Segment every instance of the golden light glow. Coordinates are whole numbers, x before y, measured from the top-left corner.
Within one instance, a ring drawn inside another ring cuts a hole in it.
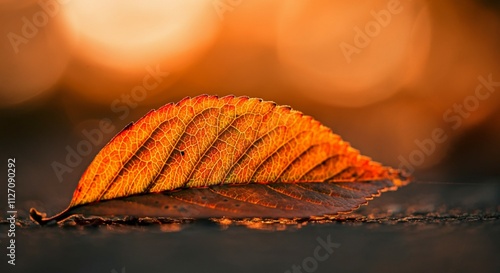
[[[426,6],[405,1],[385,1],[363,2],[353,5],[336,1],[329,4],[317,2],[288,2],[283,9],[278,26],[278,48],[281,60],[292,79],[301,84],[304,94],[333,105],[348,106],[361,106],[385,99],[399,90],[405,82],[411,81],[418,76],[425,63],[429,49],[431,27],[429,23],[429,16]]]
[[[173,66],[182,59],[184,63],[187,55],[192,54],[212,40],[217,26],[210,16],[207,17],[210,1],[206,0],[171,1],[124,1],[74,0],[63,6],[66,19],[74,32],[80,35],[81,43],[78,53],[91,60],[101,64],[123,70],[142,68],[146,65],[156,64],[160,60],[169,60]]]
[[[160,67],[160,70],[173,75],[162,80],[161,86],[149,91],[145,104],[175,80],[175,75],[182,71],[196,60],[213,43],[220,22],[209,0],[167,1],[122,1],[74,0],[63,6],[65,19],[72,33],[79,36],[79,43],[75,51],[75,59],[68,71],[64,82],[74,91],[88,100],[108,104],[125,92],[130,92],[137,84],[141,84],[147,72],[147,67]]]

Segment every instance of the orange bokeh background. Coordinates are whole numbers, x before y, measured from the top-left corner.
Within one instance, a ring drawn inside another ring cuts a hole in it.
[[[224,95],[231,94],[258,97],[289,105],[315,117],[362,151],[385,164],[397,166],[418,147],[415,141],[429,139],[435,127],[443,129],[448,138],[428,154],[415,170],[451,174],[457,171],[498,176],[497,164],[500,153],[500,94],[494,91],[465,117],[454,111],[453,116],[460,117],[460,126],[444,118],[445,113],[474,93],[481,77],[500,81],[500,7],[491,1],[416,1],[402,0],[358,1],[354,4],[343,1],[253,1],[237,0],[111,1],[65,0],[17,1],[7,0],[0,3],[0,59],[0,117],[8,127],[3,129],[1,142],[18,141],[14,148],[2,147],[6,153],[21,153],[25,142],[55,142],[49,146],[53,152],[46,160],[63,160],[66,146],[83,138],[80,130],[94,126],[103,118],[109,118],[118,129],[160,105],[203,93]],[[141,89],[152,68],[165,74],[152,88]],[[49,163],[37,170],[52,175]]]

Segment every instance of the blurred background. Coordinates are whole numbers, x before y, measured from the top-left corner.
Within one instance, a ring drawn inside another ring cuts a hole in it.
[[[262,230],[232,226],[222,226],[204,221],[183,225],[73,227],[61,228],[17,227],[16,245],[17,263],[15,267],[0,262],[1,272],[135,272],[172,270],[178,272],[289,272],[292,266],[311,258],[319,238],[329,238],[342,245],[328,260],[319,263],[318,272],[498,272],[500,191],[500,0],[453,1],[397,0],[350,1],[254,0],[0,0],[0,173],[7,174],[7,158],[16,158],[16,210],[22,223],[33,224],[27,219],[30,206],[53,216],[67,206],[80,177],[99,150],[126,125],[137,120],[151,110],[186,97],[209,94],[259,97],[292,107],[316,118],[363,153],[386,165],[405,168],[416,177],[417,182],[376,199],[356,212],[372,223],[341,220],[322,224],[306,223],[289,228],[262,224]],[[0,242],[6,252],[7,235],[6,212],[6,178],[1,178],[0,194],[1,213]],[[397,223],[387,224],[387,216]]]
[[[354,4],[343,1],[184,0],[180,1],[16,0],[0,0],[0,149],[3,163],[10,157],[16,157],[18,177],[17,188],[26,208],[33,206],[55,212],[65,207],[80,177],[99,149],[126,125],[144,115],[150,110],[186,97],[207,94],[259,97],[292,107],[316,118],[365,154],[386,165],[405,167],[423,181],[473,182],[498,177],[500,173],[500,7],[499,1],[414,1],[404,0],[358,1]]]

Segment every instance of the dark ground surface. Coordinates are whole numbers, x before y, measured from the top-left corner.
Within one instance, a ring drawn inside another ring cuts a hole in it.
[[[351,214],[342,216],[336,220],[263,222],[257,219],[236,222],[227,220],[218,221],[202,220],[180,223],[159,223],[154,219],[129,219],[125,221],[75,220],[66,222],[63,226],[40,227],[25,219],[19,223],[16,232],[16,266],[7,265],[5,241],[8,227],[3,219],[0,228],[0,237],[2,248],[1,272],[161,272],[282,272],[293,271],[294,266],[300,266],[299,272],[500,272],[500,184],[498,180],[490,180],[479,183],[451,184],[413,183],[395,192],[388,192]],[[321,249],[319,253],[321,260],[316,259],[314,254],[321,242],[329,240],[340,245],[330,254]]]

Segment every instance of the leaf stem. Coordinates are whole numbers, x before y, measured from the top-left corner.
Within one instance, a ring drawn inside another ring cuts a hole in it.
[[[38,212],[35,208],[31,208],[30,211],[30,218],[34,221],[43,226],[47,224],[56,223],[69,217],[72,213],[69,212],[69,208],[68,208],[57,214],[51,217],[46,217],[46,213]]]

